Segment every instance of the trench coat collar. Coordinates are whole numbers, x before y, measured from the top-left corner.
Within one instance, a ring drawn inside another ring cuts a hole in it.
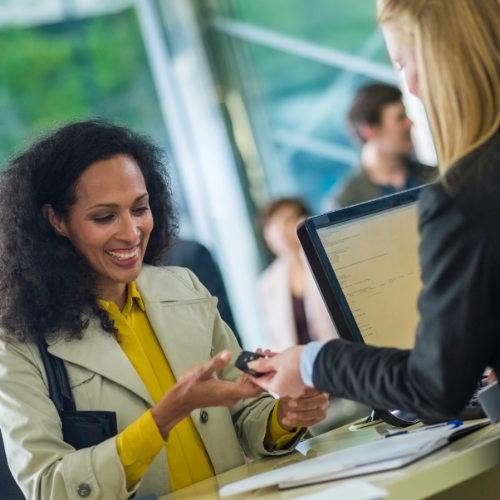
[[[145,306],[146,314],[165,354],[176,379],[186,370],[209,359],[212,342],[212,334],[217,300],[195,289],[188,279],[187,271],[176,272],[167,268],[160,268],[144,265],[136,284]],[[154,403],[139,375],[114,337],[103,330],[97,318],[91,318],[81,340],[66,341],[62,336],[54,341],[48,340],[49,352],[67,362],[83,367],[104,377],[126,388],[140,397],[152,408]]]
[[[171,267],[154,267],[145,265],[140,275],[136,281],[136,285],[142,298],[148,318],[153,329],[166,356],[176,380],[188,369],[196,365],[204,363],[209,359],[212,346],[212,335],[217,303],[217,299],[210,296],[206,290],[195,289],[192,279],[197,280],[188,270]]]

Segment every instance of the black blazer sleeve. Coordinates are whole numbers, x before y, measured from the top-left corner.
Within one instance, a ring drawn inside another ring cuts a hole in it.
[[[422,416],[455,415],[463,408],[472,394],[486,366],[492,366],[497,356],[500,325],[498,305],[499,291],[499,278],[498,259],[481,228],[471,220],[455,200],[448,195],[439,183],[426,189],[419,204],[419,229],[421,237],[420,253],[423,287],[418,304],[421,320],[417,330],[415,347],[412,351],[379,348],[337,340],[326,344],[319,354],[314,366],[313,379],[315,386],[334,395],[362,402],[376,408],[391,409],[397,408],[415,412]]]

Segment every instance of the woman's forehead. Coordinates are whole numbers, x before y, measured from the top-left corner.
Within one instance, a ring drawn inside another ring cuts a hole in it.
[[[76,189],[77,203],[93,204],[96,203],[118,203],[119,200],[135,199],[147,191],[143,175],[137,164],[131,157],[121,155],[94,163],[87,168],[82,174],[77,182]]]

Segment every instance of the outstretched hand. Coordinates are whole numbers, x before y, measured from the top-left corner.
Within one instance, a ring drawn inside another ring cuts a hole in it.
[[[206,363],[194,367],[183,373],[173,387],[151,411],[153,417],[164,439],[175,425],[190,414],[195,409],[221,406],[226,407],[233,406],[242,399],[258,397],[262,393],[262,389],[254,384],[248,375],[244,375],[236,382],[225,381],[217,378],[216,372],[221,370],[227,366],[231,359],[231,351],[223,350]]]
[[[288,349],[281,353],[253,361],[248,364],[249,368],[263,374],[261,377],[251,377],[253,383],[264,389],[277,394],[281,397],[287,397],[297,398],[301,396],[305,393],[307,386],[303,383],[300,372],[300,357],[304,346],[296,346]]]
[[[312,388],[308,388],[304,385],[297,388],[297,392],[302,391],[301,395],[294,397],[288,397],[293,395],[289,393],[291,388],[283,387],[283,395],[274,388],[281,389],[280,382],[276,380],[277,372],[276,367],[280,366],[282,362],[281,359],[288,359],[283,354],[287,353],[290,349],[280,355],[269,350],[263,351],[259,348],[256,352],[265,356],[268,360],[273,359],[274,363],[265,363],[273,369],[267,372],[261,377],[253,378],[254,383],[262,386],[260,387],[270,387],[270,390],[282,396],[279,402],[277,418],[282,428],[286,430],[291,431],[298,427],[309,427],[318,423],[325,419],[327,415],[327,411],[330,405],[329,400],[329,395]],[[263,370],[254,367],[256,362],[251,362],[248,367],[260,372]],[[259,357],[260,367],[266,359]]]
[[[328,394],[320,392],[315,389],[307,388],[302,396],[298,398],[293,398],[285,397],[280,399],[278,410],[278,421],[283,429],[290,431],[298,427],[310,427],[324,420],[327,415],[327,411],[330,406]]]

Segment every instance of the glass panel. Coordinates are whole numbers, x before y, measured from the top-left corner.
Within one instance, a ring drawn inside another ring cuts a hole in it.
[[[326,0],[316,0],[312,2],[305,0],[253,0],[249,2],[245,0],[231,0],[227,2],[238,19],[253,24],[275,31],[342,51],[355,54],[362,48],[364,42],[372,33],[376,25],[375,12],[375,0],[352,0],[345,2]],[[383,51],[378,55],[383,62],[389,62],[386,54]]]
[[[5,159],[21,149],[36,135],[70,120],[92,117],[103,117],[121,122],[150,135],[164,147],[167,143],[167,136],[149,69],[135,12],[132,8],[115,14],[26,28],[22,27],[4,28],[0,33],[0,44],[2,55],[0,59],[0,164],[4,164]]]
[[[255,142],[260,153],[263,175],[267,182],[267,197],[301,196],[315,213],[321,211],[327,203],[328,193],[337,181],[358,166],[358,145],[352,137],[347,124],[347,115],[355,92],[362,86],[378,81],[398,85],[397,78],[387,53],[383,37],[375,18],[375,2],[371,0],[354,0],[347,2],[292,0],[212,0],[203,6],[198,2],[201,14],[212,29],[207,33],[207,45],[211,52],[216,79],[227,92],[237,90],[241,95]]]

